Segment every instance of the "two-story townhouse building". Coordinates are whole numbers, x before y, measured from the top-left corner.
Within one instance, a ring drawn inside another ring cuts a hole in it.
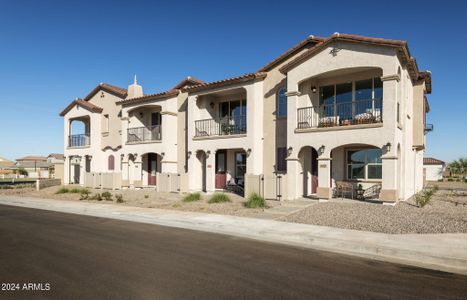
[[[256,191],[268,198],[290,200],[310,196],[329,199],[339,181],[366,188],[377,185],[381,186],[380,199],[384,201],[405,200],[421,189],[423,184],[423,156],[426,128],[425,116],[429,109],[426,95],[431,92],[431,73],[419,71],[415,59],[411,56],[406,42],[337,33],[327,38],[310,36],[254,73],[207,83],[188,78],[166,92],[144,96],[140,87],[135,83],[127,90],[119,89],[115,101],[110,101],[118,114],[119,142],[115,148],[100,142],[101,159],[106,162],[106,155],[119,155],[120,161],[121,187],[157,187],[157,173],[178,174],[182,179],[178,184],[181,191],[201,191],[212,192],[233,185],[244,187],[247,194]],[[101,131],[102,124],[86,125],[84,138],[70,138],[69,120],[86,120],[92,116],[105,114],[103,104],[91,99],[99,93],[94,91],[83,100],[75,100],[64,112],[66,137],[69,141],[65,154],[69,163],[70,182],[82,183],[77,177],[76,165],[86,166],[91,146],[87,136],[97,139],[102,138],[89,128]],[[76,113],[77,108],[84,108],[86,115]],[[97,165],[95,170],[104,171],[106,167]],[[107,92],[101,85],[99,91],[103,94]],[[75,158],[84,156],[84,162]]]
[[[64,119],[64,151],[65,161],[64,168],[65,172],[64,177],[64,182],[68,184],[84,184],[86,173],[97,172],[120,172],[120,164],[117,163],[120,156],[121,148],[121,130],[120,109],[116,102],[125,99],[128,95],[128,91],[124,89],[104,83],[97,85],[84,99],[77,98],[68,105],[60,114]]]

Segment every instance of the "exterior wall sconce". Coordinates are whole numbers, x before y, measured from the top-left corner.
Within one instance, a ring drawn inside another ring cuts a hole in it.
[[[144,113],[142,112],[139,113],[140,118],[142,118],[144,115]]]
[[[211,101],[210,106],[213,110],[215,105],[213,102],[212,103]]]
[[[161,152],[161,156],[164,157],[165,156],[165,152]]]
[[[387,152],[390,152],[391,150],[391,143],[389,142],[383,146]]]
[[[311,89],[312,93],[316,93],[317,91],[317,90],[316,86],[312,86]]]
[[[320,156],[321,155],[323,154],[325,150],[325,146],[323,145],[321,145],[318,150]]]
[[[287,156],[290,156],[292,154],[293,150],[293,148],[292,147],[288,147],[287,152]]]
[[[190,158],[192,153],[192,151],[188,151],[187,153],[187,157]]]
[[[251,148],[249,148],[246,150],[246,154],[248,158],[249,157],[252,151]]]
[[[209,151],[208,149],[206,152],[206,157],[209,157],[211,153],[210,149]]]

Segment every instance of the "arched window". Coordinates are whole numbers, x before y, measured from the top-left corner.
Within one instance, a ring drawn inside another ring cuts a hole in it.
[[[282,88],[278,91],[277,96],[277,117],[286,117],[287,115],[287,102],[286,89],[284,88]]]
[[[113,171],[114,169],[115,164],[114,160],[114,156],[112,155],[111,154],[108,158],[108,169],[109,171]]]

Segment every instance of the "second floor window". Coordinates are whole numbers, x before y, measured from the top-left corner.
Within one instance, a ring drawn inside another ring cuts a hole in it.
[[[277,96],[277,117],[286,117],[287,115],[287,102],[286,89],[284,88],[282,88],[278,91]]]

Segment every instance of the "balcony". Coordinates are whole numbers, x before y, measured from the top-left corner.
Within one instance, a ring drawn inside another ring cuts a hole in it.
[[[195,137],[225,136],[234,135],[246,134],[247,130],[246,115],[238,115],[240,116],[225,117],[221,119],[207,119],[199,120],[195,121]]]
[[[156,141],[160,141],[162,137],[161,132],[161,125],[155,125],[153,126],[143,127],[139,127],[131,128],[127,129],[127,143],[132,144],[152,142]]]
[[[434,129],[434,125],[432,124],[425,124],[424,132],[425,134],[429,132],[432,132]]]
[[[320,105],[318,108],[312,106],[297,109],[297,129],[303,129],[327,127],[343,126],[367,124],[378,123],[383,123],[382,114],[383,112],[382,99],[371,99],[367,100],[360,100],[348,102],[325,104]]]
[[[70,135],[69,137],[68,146],[69,148],[73,148],[86,147],[90,145],[90,138],[89,134],[78,134],[74,135]]]

